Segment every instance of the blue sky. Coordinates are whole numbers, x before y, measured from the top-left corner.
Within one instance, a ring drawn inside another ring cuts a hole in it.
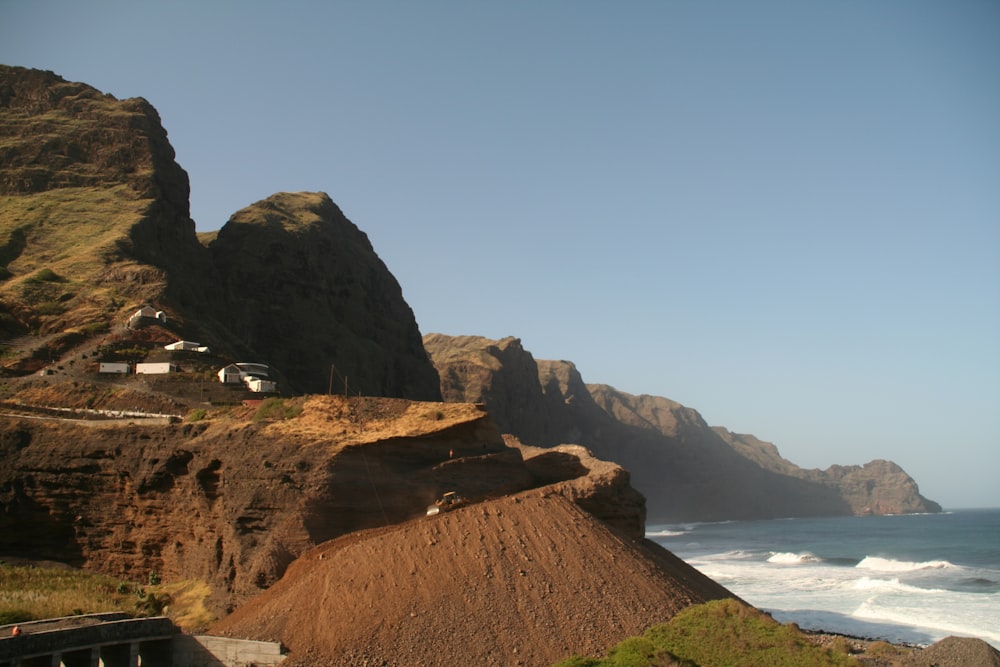
[[[157,108],[192,185],[191,212],[201,231],[218,228],[238,209],[280,190],[323,190],[367,235],[400,284],[423,332],[519,337],[536,358],[573,360],[586,381],[672,398],[700,411],[709,423],[772,441],[787,458],[807,468],[893,458],[916,478],[925,494],[949,507],[1000,506],[1000,116],[1000,4],[993,0],[681,1],[180,2],[0,0],[0,62],[46,69],[120,97],[144,96]]]

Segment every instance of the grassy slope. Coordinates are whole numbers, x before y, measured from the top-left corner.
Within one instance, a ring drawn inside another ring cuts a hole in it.
[[[611,649],[606,658],[591,658],[575,656],[559,663],[556,667],[658,667],[672,665],[696,665],[703,667],[831,667],[858,665],[857,661],[846,654],[818,647],[794,626],[780,624],[765,614],[731,599],[714,601],[690,607],[678,614],[668,623],[652,627],[642,636],[627,639]]]
[[[0,624],[17,623],[32,620],[101,612],[119,611],[139,616],[166,613],[183,629],[203,628],[214,619],[206,609],[204,604],[210,593],[209,585],[196,581],[138,584],[73,569],[12,565],[0,563]]]

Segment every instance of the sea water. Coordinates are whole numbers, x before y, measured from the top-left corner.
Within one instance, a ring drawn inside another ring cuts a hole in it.
[[[795,622],[802,628],[925,646],[950,635],[979,637],[1000,649],[1000,509],[950,511],[934,514],[653,525],[647,526],[647,535],[752,605],[765,610],[781,622]]]

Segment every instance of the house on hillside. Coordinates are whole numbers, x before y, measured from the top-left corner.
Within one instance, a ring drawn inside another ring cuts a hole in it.
[[[211,351],[207,346],[203,346],[197,342],[181,340],[164,346],[164,349],[172,351],[193,351],[201,353],[207,353]]]
[[[140,308],[130,317],[127,324],[128,328],[134,328],[142,326],[152,319],[160,323],[165,324],[167,320],[166,313],[147,305]]]
[[[132,371],[130,363],[118,362],[99,362],[98,372],[108,374],[128,374]]]
[[[175,364],[170,362],[148,362],[146,363],[137,363],[135,369],[135,374],[165,374],[179,371],[179,367]]]
[[[249,390],[256,393],[273,393],[277,391],[277,383],[271,380],[249,376],[244,378],[244,382]]]
[[[234,384],[242,382],[243,378],[243,374],[239,367],[235,364],[229,364],[218,371],[217,374],[219,381],[225,384]]]
[[[277,382],[268,379],[270,369],[266,364],[237,362],[224,367],[216,373],[221,383],[228,384],[244,383],[250,391],[257,393],[272,393],[277,391]]]

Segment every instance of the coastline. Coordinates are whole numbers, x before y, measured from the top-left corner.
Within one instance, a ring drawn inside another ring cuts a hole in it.
[[[928,647],[947,637],[975,637],[1000,650],[1000,637],[994,622],[1000,612],[1000,564],[997,560],[1000,532],[1000,508],[957,509],[949,508],[938,514],[792,519],[700,524],[647,525],[647,536],[780,622],[793,624],[811,634],[839,636],[859,641],[885,642],[910,648]]]

